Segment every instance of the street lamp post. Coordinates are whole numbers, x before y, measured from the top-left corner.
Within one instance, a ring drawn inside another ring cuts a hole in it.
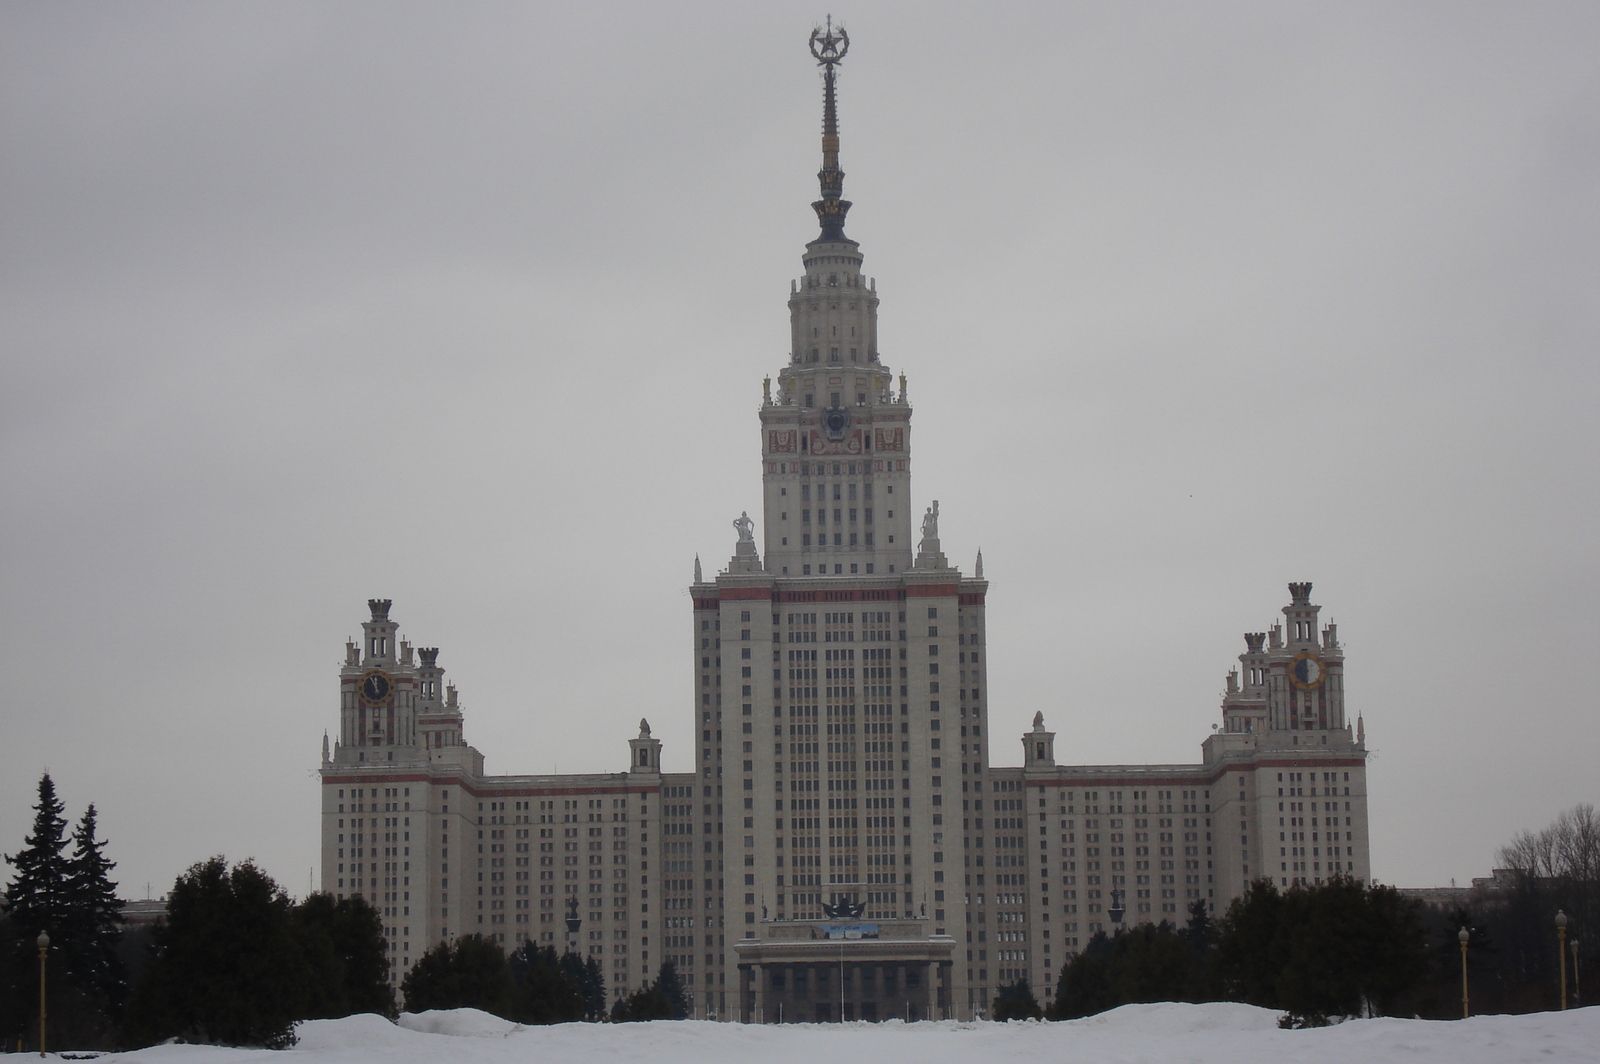
[[[46,1057],[46,993],[47,953],[50,943],[50,938],[46,932],[41,931],[36,940],[39,953],[40,975],[39,1054],[41,1058]]]
[[[568,952],[576,955],[578,951],[578,936],[581,924],[578,907],[578,898],[572,895],[569,899],[569,906],[565,921],[568,934]]]
[[[1462,999],[1463,1019],[1470,1017],[1468,989],[1468,955],[1469,931],[1465,926],[1458,931],[1458,940],[1460,945],[1461,959]]]
[[[580,989],[584,986],[584,977],[581,961],[578,957],[578,936],[581,923],[578,907],[578,900],[576,896],[570,896],[568,910],[565,920],[567,931],[567,951],[574,955],[575,961],[579,961],[576,976],[579,980]],[[584,999],[584,1014],[588,1013],[587,990],[582,992]]]
[[[1575,1005],[1581,1006],[1582,1002],[1581,993],[1581,984],[1578,961],[1579,949],[1579,940],[1574,937],[1570,942],[1570,948],[1572,956],[1573,987],[1573,1001]]]
[[[1124,892],[1114,887],[1111,893],[1111,904],[1108,913],[1113,923],[1120,925],[1126,910],[1122,902]]]
[[[1566,957],[1566,928],[1568,920],[1563,911],[1558,910],[1555,919],[1558,936],[1558,961],[1560,973],[1560,1008],[1565,1011],[1568,1006],[1567,1000]]]

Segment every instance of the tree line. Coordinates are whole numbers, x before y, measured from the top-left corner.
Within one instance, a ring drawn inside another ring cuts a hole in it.
[[[409,971],[400,986],[408,1012],[419,1012],[431,1009],[476,1008],[515,1022],[532,1024],[608,1020],[616,1022],[687,1018],[690,1006],[680,978],[671,962],[662,963],[656,979],[627,997],[618,999],[608,1011],[606,989],[602,969],[594,957],[582,958],[570,952],[558,956],[553,948],[526,941],[507,956],[494,940],[475,935],[432,946]]]
[[[71,833],[53,781],[47,773],[40,780],[33,824],[21,850],[5,859],[15,870],[0,906],[0,1036],[6,1049],[37,1050],[40,966],[36,942],[41,931],[49,935],[46,980],[49,1048],[59,1050],[133,1048],[171,1040],[280,1048],[292,1044],[298,1021],[372,1012],[394,1018],[398,1006],[388,980],[391,956],[379,913],[363,899],[315,892],[299,903],[251,860],[231,864],[220,855],[195,864],[175,879],[163,918],[149,927],[127,929],[92,803]],[[508,956],[491,938],[468,936],[430,948],[405,975],[400,992],[408,1012],[474,1006],[522,1024],[685,1018],[688,1001],[674,967],[664,964],[655,981],[609,1007],[604,977],[598,961],[526,942]]]
[[[1337,1016],[1388,1015],[1448,1018],[1461,1016],[1461,929],[1466,928],[1469,990],[1474,1013],[1539,1011],[1559,1007],[1557,940],[1553,918],[1559,910],[1568,918],[1569,989],[1574,964],[1593,972],[1600,915],[1600,819],[1591,805],[1567,810],[1543,831],[1521,833],[1497,853],[1501,873],[1491,888],[1477,891],[1470,906],[1438,910],[1395,890],[1342,877],[1281,890],[1268,879],[1257,880],[1213,922],[1203,901],[1195,902],[1183,927],[1165,921],[1098,933],[1063,966],[1050,1007],[1042,1009],[1026,981],[1000,987],[990,1013],[997,1019],[1030,1018],[1069,1019],[1140,1001],[1238,1001],[1282,1011],[1285,1026],[1318,1026]]]

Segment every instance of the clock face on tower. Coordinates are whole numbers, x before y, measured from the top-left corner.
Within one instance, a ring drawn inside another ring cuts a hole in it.
[[[1315,655],[1309,652],[1304,652],[1291,661],[1289,667],[1289,677],[1294,686],[1303,689],[1314,689],[1322,684],[1326,675],[1323,665]]]
[[[360,696],[369,703],[376,703],[384,701],[389,695],[391,688],[390,678],[382,670],[370,670],[362,677],[359,687]]]

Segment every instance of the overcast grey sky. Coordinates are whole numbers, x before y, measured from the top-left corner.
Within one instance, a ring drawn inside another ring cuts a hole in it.
[[[787,289],[814,226],[820,87],[804,38],[827,8],[801,4],[37,3],[0,2],[0,536],[0,851],[20,848],[39,772],[53,772],[74,818],[93,799],[130,896],[213,853],[254,857],[297,894],[317,856],[317,751],[337,719],[337,667],[371,597],[388,597],[406,638],[438,647],[491,772],[620,771],[638,718],[650,717],[672,770],[691,768],[688,584],[696,551],[711,571],[726,563],[739,511],[759,512],[759,385],[785,358]],[[1384,3],[855,4],[833,12],[853,33],[840,91],[850,229],[879,284],[883,359],[911,376],[918,506],[940,499],[944,549],[966,569],[981,546],[990,590],[992,730],[1018,735],[1041,708],[1071,763],[1196,762],[1245,632],[1272,624],[1291,580],[1307,580],[1346,644],[1349,706],[1368,726],[1374,874],[1406,886],[1486,874],[1497,844],[1600,792],[1597,697],[1600,342],[1600,7],[1592,3]]]

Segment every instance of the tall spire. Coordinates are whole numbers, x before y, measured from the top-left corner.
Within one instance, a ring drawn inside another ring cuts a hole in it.
[[[823,165],[818,174],[822,197],[812,205],[822,229],[817,242],[849,242],[843,231],[846,216],[851,206],[850,202],[842,198],[842,182],[844,174],[838,163],[839,143],[836,101],[836,66],[848,52],[849,38],[843,27],[833,28],[830,14],[825,26],[814,28],[809,43],[811,54],[824,69],[824,110],[822,143]]]

